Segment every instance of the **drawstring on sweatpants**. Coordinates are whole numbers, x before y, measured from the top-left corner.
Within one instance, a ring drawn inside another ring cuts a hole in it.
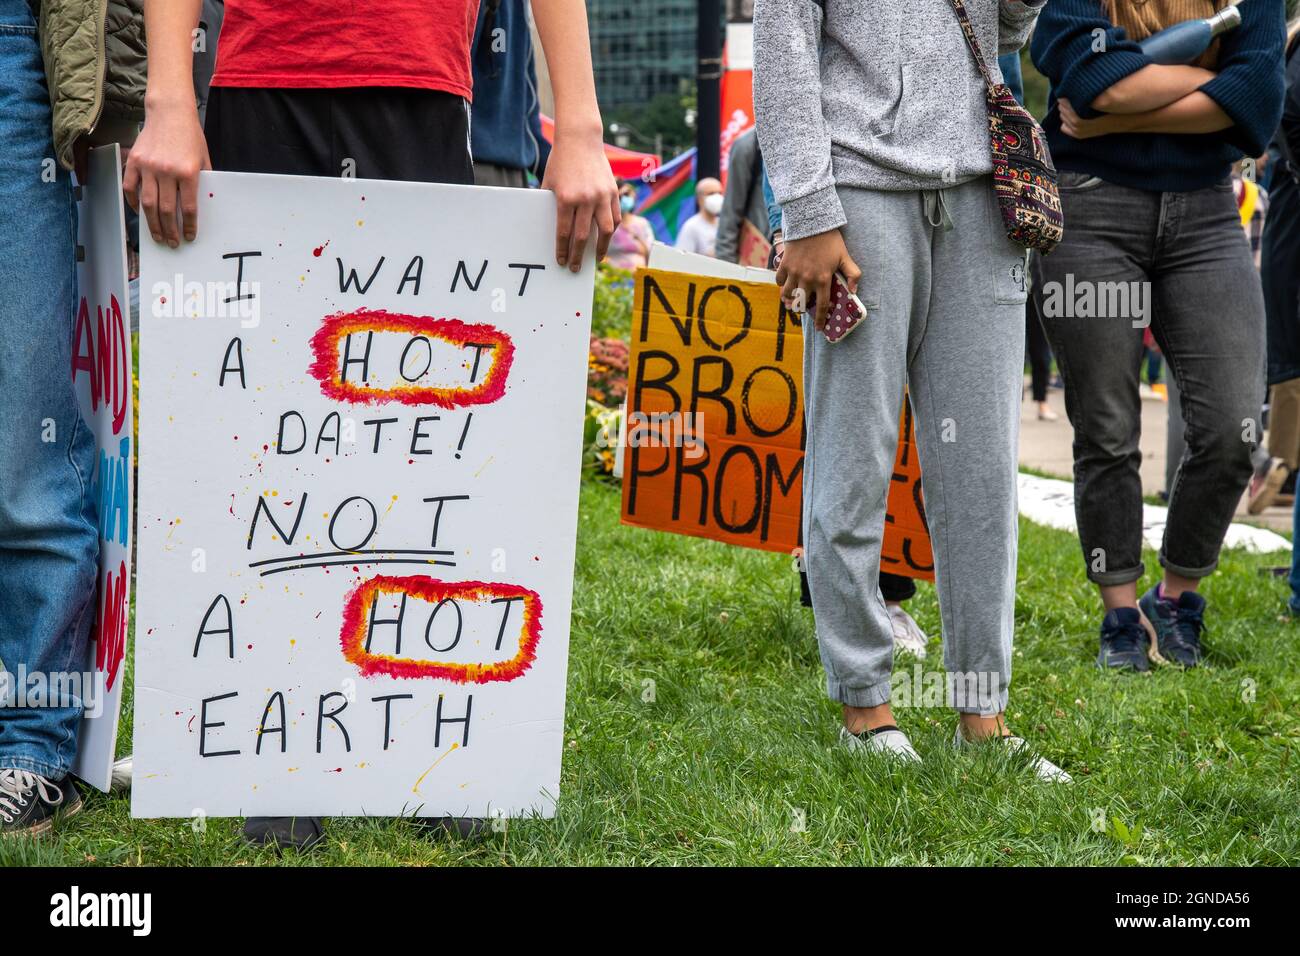
[[[954,226],[948,209],[945,190],[922,190],[924,201],[926,219],[930,226],[936,228],[941,228],[945,231],[950,231]]]

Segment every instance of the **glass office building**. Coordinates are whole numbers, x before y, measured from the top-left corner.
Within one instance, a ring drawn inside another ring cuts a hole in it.
[[[697,5],[695,0],[587,0],[597,92],[602,109],[643,105],[661,93],[680,93],[695,83]],[[720,20],[726,18],[726,3],[720,5]]]

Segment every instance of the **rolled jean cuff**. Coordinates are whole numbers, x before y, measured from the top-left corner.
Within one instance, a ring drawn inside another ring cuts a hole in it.
[[[888,680],[864,687],[847,685],[828,675],[827,680],[827,693],[832,699],[848,706],[857,707],[874,707],[889,702],[891,693],[891,684]]]
[[[1193,567],[1176,564],[1168,560],[1163,550],[1159,554],[1159,562],[1164,569],[1185,578],[1198,580],[1208,576],[1217,568],[1218,561],[1217,557],[1209,565],[1201,567]]]
[[[67,776],[71,768],[67,765],[59,765],[25,756],[18,756],[0,755],[0,770],[11,769],[37,774],[49,780],[57,782]]]
[[[1137,565],[1131,568],[1119,570],[1099,572],[1088,570],[1087,577],[1092,583],[1102,586],[1114,586],[1127,584],[1141,579],[1145,573],[1145,566],[1140,560]]]

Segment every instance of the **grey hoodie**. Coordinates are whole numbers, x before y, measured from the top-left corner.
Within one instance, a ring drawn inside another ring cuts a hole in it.
[[[840,227],[846,221],[835,188],[837,184],[882,190],[939,189],[992,173],[983,83],[950,0],[756,0],[754,11],[754,99],[759,140],[775,196],[782,207],[786,239],[798,239]],[[996,55],[1016,51],[1026,42],[1042,0],[964,0],[990,71],[1000,80]]]

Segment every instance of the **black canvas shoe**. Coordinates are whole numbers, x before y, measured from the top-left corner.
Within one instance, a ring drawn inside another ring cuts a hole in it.
[[[34,773],[17,769],[0,769],[0,836],[40,834],[50,829],[57,817],[64,818],[72,816],[82,808],[82,799],[70,774],[58,781],[53,781]]]
[[[1142,625],[1140,612],[1133,608],[1116,608],[1106,613],[1101,626],[1100,647],[1097,659],[1097,666],[1102,669],[1129,670],[1142,672],[1149,670],[1148,649],[1150,642],[1146,628]]]

